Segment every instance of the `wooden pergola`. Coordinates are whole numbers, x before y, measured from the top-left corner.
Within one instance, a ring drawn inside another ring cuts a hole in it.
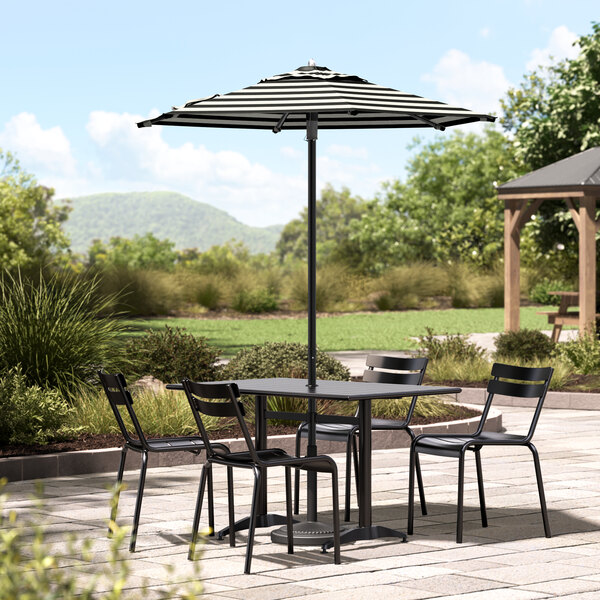
[[[600,227],[600,222],[595,219],[597,200],[600,196],[600,147],[594,147],[576,155],[556,162],[499,186],[498,197],[504,200],[505,214],[504,246],[505,266],[505,330],[519,330],[520,288],[520,233],[522,228],[544,201],[550,199],[564,199],[579,232],[579,331],[583,332],[595,326],[596,310],[596,235]]]

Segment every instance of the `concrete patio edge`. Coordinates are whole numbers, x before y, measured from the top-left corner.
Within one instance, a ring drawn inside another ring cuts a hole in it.
[[[0,476],[11,482],[46,478],[110,472],[117,472],[121,451],[121,447],[49,454],[0,458]],[[428,433],[469,433],[475,431],[480,417],[412,427],[415,434]],[[184,452],[150,453],[148,465],[150,468],[203,463],[203,457]],[[373,431],[372,446],[373,450],[409,447],[411,438],[403,431]],[[269,446],[283,449],[292,454],[295,452],[295,435],[268,436]],[[502,428],[502,413],[496,409],[492,409],[487,419],[486,430],[499,432]],[[323,441],[319,443],[319,452],[325,454],[340,453],[344,448],[339,443]],[[135,452],[128,452],[125,470],[139,469],[140,465],[139,455]],[[243,451],[246,447],[243,439],[226,439],[221,441],[229,445],[232,451]]]
[[[545,408],[557,409],[600,410],[600,393],[572,392],[561,392],[551,391],[547,393],[544,405]],[[456,402],[462,404],[469,404],[480,405],[485,403],[487,396],[486,388],[462,388],[462,392],[456,395]],[[502,406],[531,407],[536,405],[537,399],[502,397]]]

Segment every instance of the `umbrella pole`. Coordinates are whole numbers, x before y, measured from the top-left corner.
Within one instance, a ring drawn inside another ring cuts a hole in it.
[[[318,126],[318,114],[312,113],[307,116],[308,167],[308,388],[316,388],[316,145]]]

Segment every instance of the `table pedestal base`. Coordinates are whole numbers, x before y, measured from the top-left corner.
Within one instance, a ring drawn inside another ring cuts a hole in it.
[[[372,526],[368,527],[360,527],[343,530],[340,535],[340,544],[352,543],[356,541],[362,541],[390,537],[402,538],[402,542],[407,542],[407,535],[403,532],[399,531],[383,526]],[[322,548],[323,552],[333,547],[333,539],[331,538],[322,544]]]
[[[286,517],[278,514],[264,514],[262,515],[257,515],[256,520],[256,528],[261,528],[284,524],[286,523]],[[248,516],[239,520],[235,524],[235,532],[249,529],[250,520]],[[217,532],[217,539],[221,540],[229,534],[229,528],[228,526]],[[293,523],[297,523],[296,519]]]
[[[332,540],[333,532],[333,525],[320,522],[302,521],[295,524],[293,528],[294,545],[303,546],[321,546],[329,540]],[[271,531],[271,542],[281,544],[287,544],[288,540],[287,533],[287,526]]]

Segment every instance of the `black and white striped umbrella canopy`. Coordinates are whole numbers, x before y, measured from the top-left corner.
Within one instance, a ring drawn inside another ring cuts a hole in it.
[[[480,121],[494,121],[494,117],[371,83],[357,76],[347,75],[314,65],[310,65],[262,80],[257,84],[238,91],[191,101],[155,118],[138,123],[138,127],[157,125],[255,129],[286,130],[302,130],[307,128],[307,114],[318,114],[318,129],[410,128],[431,127],[442,130],[446,127]]]
[[[137,127],[148,127],[156,125],[174,126],[254,129],[266,129],[277,133],[283,130],[306,130],[308,146],[308,286],[309,291],[308,308],[308,384],[312,389],[316,384],[316,143],[319,129],[433,128],[443,131],[446,127],[481,121],[494,121],[495,117],[373,84],[357,76],[347,75],[314,65],[311,60],[310,65],[300,67],[293,71],[261,80],[258,84],[231,93],[194,100],[152,119],[139,122]]]

